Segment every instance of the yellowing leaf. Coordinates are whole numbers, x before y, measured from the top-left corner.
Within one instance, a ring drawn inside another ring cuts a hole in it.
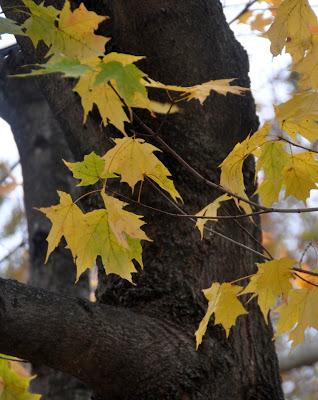
[[[247,199],[245,191],[244,180],[242,171],[244,160],[266,142],[266,138],[269,130],[269,125],[266,124],[252,136],[248,136],[243,142],[236,144],[234,148],[220,165],[221,169],[221,174],[220,183],[223,187],[240,196]],[[242,201],[239,205],[244,206]]]
[[[235,79],[224,79],[220,80],[214,80],[198,85],[186,89],[184,96],[188,101],[195,99],[199,100],[202,105],[212,91],[216,92],[223,95],[230,93],[238,95],[242,95],[245,91],[249,91],[249,89],[234,85],[232,86],[229,84]]]
[[[128,247],[127,239],[127,235],[134,239],[145,240],[149,240],[145,232],[140,229],[145,223],[139,219],[143,217],[130,212],[124,210],[123,207],[129,205],[113,197],[107,195],[103,193],[102,195],[104,202],[106,208],[108,213],[108,222],[118,242],[124,247]]]
[[[211,203],[207,206],[202,209],[202,210],[195,215],[199,216],[210,217],[215,217],[217,216],[217,212],[223,202],[231,199],[231,197],[225,194],[216,199]],[[210,221],[214,221],[212,220],[205,219],[201,218],[197,218],[196,226],[199,230],[201,235],[201,239],[203,239],[204,229],[205,224]]]
[[[242,290],[242,287],[228,283],[213,283],[211,287],[202,291],[209,302],[207,311],[199,326],[197,331],[195,332],[196,340],[196,347],[198,348],[201,343],[211,317],[214,313],[214,324],[221,324],[226,332],[227,337],[231,328],[235,323],[238,316],[247,314],[247,311],[246,311],[237,297],[238,293]]]
[[[95,184],[98,180],[102,178],[107,178],[104,174],[105,166],[105,160],[93,152],[88,155],[84,156],[84,160],[81,162],[77,162],[73,163],[64,161],[67,167],[72,171],[74,178],[82,180],[77,186],[86,186]],[[112,175],[108,177],[115,177]]]
[[[288,101],[276,107],[276,118],[282,123],[287,120],[299,121],[310,116],[316,116],[318,120],[318,93],[315,91],[309,91],[296,94]]]
[[[250,89],[233,85],[232,87],[230,84],[235,78],[231,79],[212,80],[202,84],[189,87],[184,87],[172,85],[166,85],[149,79],[146,83],[147,86],[156,88],[169,90],[183,93],[182,97],[189,101],[193,99],[198,99],[202,105],[212,91],[216,92],[223,95],[230,93],[238,95],[242,95],[244,92]]]
[[[143,97],[147,98],[147,92],[145,87],[142,83],[142,78],[144,77],[144,73],[140,70],[133,64],[124,65],[119,62],[115,61],[111,61],[106,63],[100,63],[100,72],[97,74],[95,83],[98,85],[104,83],[116,81],[116,87],[120,96],[124,99],[127,105],[132,106],[134,105],[134,98],[135,94],[139,92]]]
[[[22,26],[25,30],[26,35],[31,39],[35,47],[36,47],[39,41],[43,40],[46,45],[50,47],[53,42],[56,29],[55,25],[59,12],[60,11],[52,6],[44,5],[44,0],[41,4],[37,4],[32,0],[23,0],[24,5],[29,9],[30,13],[30,17],[26,20]]]
[[[115,173],[121,175],[121,181],[127,183],[133,190],[137,182],[145,180],[144,179],[146,175],[153,180],[163,189],[169,193],[174,200],[181,199],[181,197],[175,188],[172,180],[168,178],[171,176],[169,171],[153,153],[161,150],[141,139],[135,139],[130,137],[126,137],[121,139],[115,139],[115,147],[110,150],[105,154],[106,166],[105,173]]]
[[[88,268],[90,268],[95,264],[96,256],[101,256],[104,265],[107,273],[115,273],[125,279],[131,281],[131,273],[136,271],[135,267],[132,261],[134,258],[142,267],[142,248],[139,239],[135,239],[127,236],[127,246],[125,247],[119,243],[111,228],[108,218],[108,211],[104,209],[100,209],[85,214],[84,221],[84,225],[82,230],[78,232],[78,245],[71,250],[77,266],[77,277]]]
[[[274,56],[276,56],[281,53],[282,49],[286,46],[286,51],[290,53],[296,62],[302,58],[311,45],[311,40],[312,36],[310,28],[313,26],[317,25],[317,19],[307,0],[284,0],[277,10],[277,15],[266,35],[271,40],[271,51]]]
[[[71,196],[63,192],[59,192],[60,200],[60,204],[47,208],[39,209],[52,221],[52,227],[47,239],[48,243],[48,249],[47,258],[59,243],[63,235],[70,250],[77,267],[77,279],[86,269],[94,266],[97,257],[101,256],[104,265],[106,269],[107,273],[115,273],[126,279],[131,280],[131,273],[136,271],[133,261],[134,258],[142,267],[142,253],[141,240],[149,240],[145,233],[139,228],[145,223],[139,219],[142,217],[122,209],[127,204],[104,195],[103,198],[108,210],[100,209],[84,214],[72,201]]]
[[[317,73],[318,67],[318,35],[312,35],[312,45],[311,50],[307,52],[306,56],[299,61],[294,67],[294,71],[300,74],[300,78],[298,82],[298,87],[303,90],[312,89],[318,89],[318,71]]]
[[[314,119],[306,118],[297,121],[287,120],[282,123],[281,128],[285,131],[291,136],[294,141],[297,141],[297,133],[304,137],[311,142],[315,142],[318,138],[318,117],[315,115]]]
[[[83,213],[76,204],[74,204],[70,195],[64,192],[59,191],[58,194],[60,198],[60,203],[57,205],[45,208],[38,209],[48,217],[52,223],[52,227],[47,238],[48,248],[45,262],[47,262],[49,256],[58,245],[62,237],[64,236],[69,248],[73,249],[77,247],[78,234],[83,228],[82,222],[83,220]]]
[[[278,119],[281,129],[285,130],[295,141],[297,138],[297,133],[303,136],[310,141],[313,142],[318,139],[317,125],[318,117],[318,94],[314,90],[293,95],[292,99],[276,107],[276,118]]]
[[[58,59],[63,55],[72,58],[82,60],[93,58],[104,54],[106,43],[111,39],[106,37],[94,34],[100,23],[108,19],[108,17],[98,15],[94,12],[88,11],[83,3],[73,11],[71,9],[70,2],[66,0],[60,14],[58,24],[58,29],[54,30],[55,34],[52,46],[49,51],[48,55],[53,55],[52,59]]]
[[[276,141],[272,142],[267,142],[261,147],[259,157],[257,161],[257,171],[263,170],[264,174],[263,181],[259,185],[257,191],[260,195],[263,204],[268,207],[278,200],[279,194],[283,186],[283,180],[282,171],[289,158],[288,153],[284,150],[284,146],[281,142]]]
[[[108,122],[112,124],[123,133],[125,134],[124,123],[129,121],[129,120],[124,110],[124,106],[120,99],[113,89],[109,85],[104,83],[99,85],[95,84],[97,73],[99,73],[93,70],[88,72],[81,76],[77,84],[74,89],[80,96],[84,112],[84,123],[86,122],[89,112],[92,111],[94,103],[97,106],[105,126]],[[96,65],[101,61],[96,60]]]
[[[299,153],[291,154],[289,158],[289,162],[287,163],[282,171],[286,187],[285,197],[291,195],[297,198],[297,199],[305,201],[309,197],[311,189],[316,189],[316,184],[318,181],[318,163],[315,157],[314,153],[308,152],[301,152]]]
[[[310,327],[318,329],[318,288],[314,287],[308,289],[294,289],[289,292],[288,300],[276,309],[279,314],[276,330],[276,337],[284,333],[291,331],[289,334],[289,338],[292,342],[292,347],[294,348],[304,340],[304,335],[306,328]]]
[[[41,396],[37,394],[33,394],[28,391],[29,384],[32,378],[28,378],[16,373],[12,368],[9,360],[0,359],[0,400],[39,400]]]
[[[258,296],[258,303],[266,321],[268,321],[268,312],[276,303],[279,296],[282,296],[286,299],[288,295],[289,291],[292,287],[290,281],[292,274],[291,268],[296,264],[295,260],[286,257],[278,260],[269,261],[264,263],[257,263],[258,272],[252,276],[248,285],[241,294],[253,293]]]

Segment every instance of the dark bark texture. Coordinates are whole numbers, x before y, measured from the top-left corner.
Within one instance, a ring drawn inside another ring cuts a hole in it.
[[[147,234],[155,241],[144,246],[144,270],[134,276],[134,286],[117,278],[100,275],[98,295],[99,305],[1,280],[0,351],[26,358],[62,371],[79,378],[93,389],[102,400],[148,400],[155,399],[206,400],[227,399],[252,400],[276,400],[283,398],[271,331],[253,301],[249,305],[250,316],[239,318],[228,341],[222,328],[211,325],[198,352],[194,350],[194,333],[206,307],[201,291],[215,281],[229,281],[255,272],[255,262],[260,261],[254,254],[210,233],[201,241],[192,221],[165,216],[139,208],[145,216]],[[112,34],[113,40],[108,50],[147,56],[140,67],[154,79],[173,84],[192,85],[213,79],[236,78],[239,85],[249,86],[247,55],[235,39],[225,20],[220,3],[214,0],[136,0],[92,1],[84,1],[87,7],[103,15],[111,15],[111,21],[100,28],[101,34]],[[251,94],[241,96],[212,94],[202,107],[195,101],[184,104],[182,112],[165,119],[160,135],[170,146],[203,175],[216,182],[219,177],[218,166],[235,144],[257,129],[258,123]],[[117,135],[112,128],[101,131],[98,113],[94,112],[86,125],[82,125],[83,116],[78,96],[71,91],[72,83],[55,77],[36,79],[42,93],[47,100],[61,136],[67,143],[76,160],[93,150],[101,154],[109,147],[109,137]],[[178,189],[184,200],[186,213],[195,213],[220,194],[193,176],[165,151],[161,157],[172,173]],[[218,231],[257,250],[259,246],[251,237],[260,238],[260,226],[247,220],[243,222],[227,221],[214,226]],[[146,182],[142,191],[142,201],[157,208],[175,210],[153,186]],[[33,62],[40,53],[35,54],[29,41],[19,40],[26,62]],[[253,160],[248,160],[245,167],[245,177],[249,192],[253,192],[254,170]],[[145,112],[138,112],[138,117],[156,132],[163,118],[152,119]],[[137,118],[133,128],[140,135],[146,133]],[[12,0],[1,0],[0,4],[12,10]],[[234,206],[223,209],[224,213],[236,213]],[[65,255],[61,253],[58,265],[63,264]],[[62,1],[49,3],[61,6]],[[74,7],[81,2],[73,1]]]

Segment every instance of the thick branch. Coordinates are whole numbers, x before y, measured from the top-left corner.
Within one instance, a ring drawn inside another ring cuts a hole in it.
[[[164,393],[169,393],[169,387],[175,388],[177,382],[186,382],[185,378],[199,368],[202,373],[203,357],[194,347],[194,337],[152,318],[137,314],[125,309],[91,303],[82,299],[66,297],[28,286],[13,281],[0,279],[0,352],[47,365],[77,377],[90,386],[98,393],[111,399],[137,399],[142,389],[143,399],[148,399],[160,386]]]

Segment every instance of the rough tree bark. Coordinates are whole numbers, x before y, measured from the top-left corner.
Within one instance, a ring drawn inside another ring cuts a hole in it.
[[[90,386],[102,400],[139,400],[162,399],[199,400],[230,399],[253,400],[282,399],[278,366],[271,335],[271,328],[266,325],[256,305],[251,301],[249,317],[240,317],[228,340],[221,328],[211,326],[198,353],[194,349],[194,332],[206,306],[200,290],[209,286],[213,280],[226,281],[250,274],[255,270],[256,255],[212,234],[201,241],[191,221],[156,214],[143,210],[147,224],[147,234],[155,241],[144,246],[144,270],[134,276],[135,287],[115,277],[101,277],[99,301],[107,304],[92,304],[87,301],[71,298],[7,281],[0,281],[0,351],[42,363],[77,377]],[[101,27],[101,32],[113,34],[111,50],[147,56],[141,68],[155,79],[168,83],[191,85],[212,79],[237,77],[239,85],[248,86],[248,60],[245,52],[237,42],[225,21],[220,3],[215,0],[138,0],[94,1],[84,1],[87,7],[111,18],[111,23]],[[258,127],[252,96],[212,95],[202,107],[194,102],[185,104],[181,114],[170,116],[165,122],[160,136],[179,154],[203,175],[213,180],[218,180],[218,166],[235,144]],[[101,132],[99,117],[95,112],[86,126],[82,126],[82,112],[78,98],[70,89],[70,83],[55,77],[37,79],[76,160],[93,150],[101,154],[109,145],[110,128]],[[172,173],[188,213],[195,213],[219,194],[194,177],[166,152],[161,156]],[[260,251],[254,238],[260,239],[260,226],[247,220],[239,226],[234,220],[216,224],[217,231]],[[143,203],[168,210],[172,205],[152,186],[146,183],[142,192]],[[250,159],[245,165],[245,176],[249,191],[253,192],[254,164]],[[31,44],[25,40],[19,40],[27,62],[36,60]],[[162,122],[161,117],[154,120],[144,113],[138,113],[139,117],[155,131]],[[15,16],[11,6],[19,1],[1,0],[0,4]],[[146,133],[136,119],[134,130],[140,134]],[[230,207],[222,211],[235,213],[235,207]],[[50,4],[61,5],[62,1],[50,1]]]

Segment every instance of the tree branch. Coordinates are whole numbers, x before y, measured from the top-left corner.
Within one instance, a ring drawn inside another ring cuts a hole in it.
[[[110,399],[137,399],[142,394],[145,398],[158,390],[159,386],[169,392],[169,388],[175,388],[179,381],[184,382],[185,377],[192,375],[194,370],[203,366],[201,353],[195,351],[193,334],[187,335],[174,327],[155,319],[121,308],[96,304],[82,299],[63,296],[8,280],[0,279],[0,352],[43,364],[77,377],[87,384],[97,393]]]

